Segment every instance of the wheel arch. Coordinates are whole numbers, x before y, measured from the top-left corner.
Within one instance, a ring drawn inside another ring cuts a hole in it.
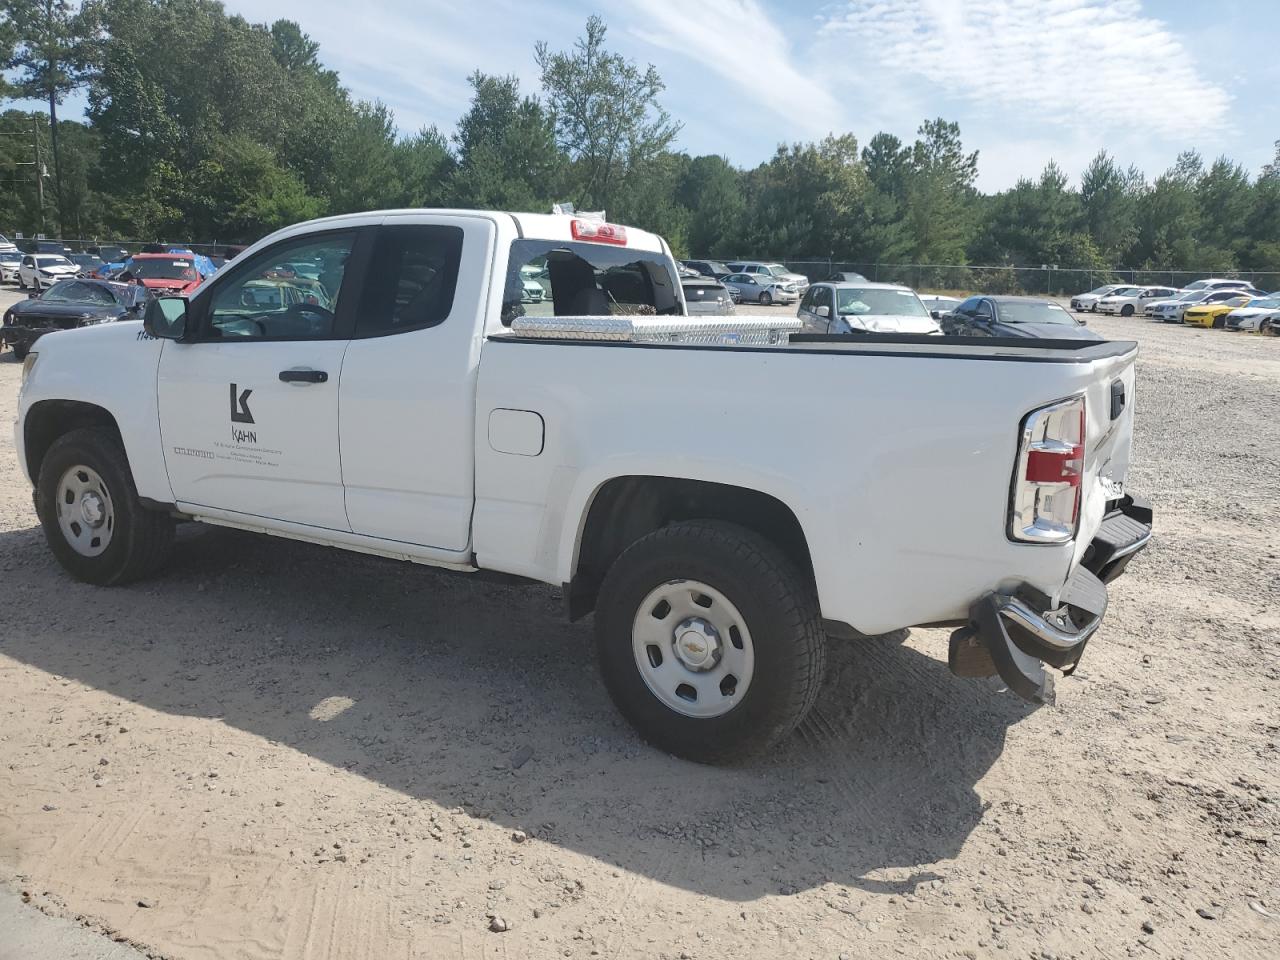
[[[50,399],[35,402],[27,412],[23,421],[23,451],[28,473],[33,483],[37,480],[42,462],[50,447],[62,436],[74,430],[84,428],[97,428],[108,432],[124,449],[123,436],[116,418],[105,408],[93,403],[73,400]]]
[[[578,619],[593,610],[599,587],[611,563],[629,546],[642,537],[673,522],[696,519],[719,520],[740,524],[773,542],[794,562],[806,578],[814,579],[813,563],[808,539],[796,512],[779,497],[754,488],[707,480],[655,475],[631,474],[609,478],[596,486],[582,510],[565,577],[565,598],[570,619]]]

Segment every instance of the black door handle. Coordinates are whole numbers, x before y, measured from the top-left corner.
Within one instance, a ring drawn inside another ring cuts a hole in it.
[[[326,371],[292,369],[279,372],[279,378],[282,382],[291,383],[325,383],[329,379]]]

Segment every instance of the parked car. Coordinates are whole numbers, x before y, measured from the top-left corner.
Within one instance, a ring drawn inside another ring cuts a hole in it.
[[[94,277],[100,267],[104,265],[103,259],[98,255],[86,253],[74,253],[67,256],[79,269],[78,275],[82,277]]]
[[[1224,326],[1227,314],[1233,310],[1250,304],[1256,298],[1246,294],[1237,292],[1234,296],[1213,302],[1207,302],[1190,306],[1185,310],[1182,317],[1183,323],[1208,328],[1220,328]]]
[[[16,244],[9,240],[7,236],[0,234],[0,253],[19,253],[21,252]]]
[[[756,302],[766,306],[774,303],[787,304],[795,302],[798,296],[794,283],[775,278],[768,274],[735,273],[724,277],[721,281],[723,285],[735,294],[739,302]]]
[[[803,332],[822,334],[856,334],[877,333],[941,335],[941,328],[912,289],[900,285],[870,283],[824,282],[812,285],[801,300],[797,314],[803,323]]]
[[[798,293],[802,294],[808,287],[810,282],[808,276],[790,271],[782,263],[772,262],[741,262],[741,263],[727,263],[728,269],[734,273],[743,273],[767,277],[790,282]]]
[[[16,250],[0,250],[0,282],[17,282],[19,267],[24,255]]]
[[[128,251],[123,247],[112,244],[107,244],[94,247],[89,247],[85,252],[97,255],[106,263],[123,263],[130,255]]]
[[[699,274],[719,280],[733,272],[724,262],[709,260],[685,260],[680,263]]]
[[[546,275],[546,268],[527,264],[520,268],[520,279],[523,291],[522,302],[529,303],[542,303],[546,297],[546,289],[542,282]]]
[[[1124,291],[1136,289],[1133,284],[1105,284],[1085,293],[1073,296],[1070,301],[1071,309],[1078,312],[1083,311],[1096,312],[1098,300],[1106,296]]]
[[[827,282],[836,282],[864,283],[869,282],[864,275],[851,271],[842,271],[833,274],[827,278]]]
[[[1176,288],[1156,286],[1156,287],[1122,288],[1097,300],[1095,304],[1095,311],[1102,314],[1129,317],[1145,310],[1146,304],[1170,298],[1179,292]]]
[[[682,274],[680,280],[686,304],[686,311],[689,316],[726,316],[735,314],[734,300],[727,287],[711,277],[694,271]]]
[[[66,257],[59,254],[27,254],[21,259],[18,270],[18,285],[20,289],[33,289],[38,293],[59,280],[79,274],[79,267]]]
[[[771,346],[734,347],[735,333],[705,343],[731,322],[683,317],[669,248],[653,233],[571,216],[418,210],[339,216],[287,228],[264,238],[191,296],[150,299],[143,320],[47,335],[26,358],[13,444],[53,557],[74,579],[109,587],[165,570],[179,517],[467,572],[489,571],[562,586],[572,618],[595,612],[596,659],[619,711],[661,749],[704,762],[736,759],[776,743],[804,720],[821,688],[828,637],[855,639],[925,623],[954,623],[949,659],[955,673],[998,676],[1013,693],[1039,703],[1053,698],[1045,662],[1071,670],[1105,618],[1107,586],[1150,539],[1151,509],[1128,491],[1137,344],[1024,341],[991,349],[909,337],[792,345],[776,320],[737,317],[738,331],[772,340]],[[241,294],[283,257],[323,252],[339,311],[244,308]],[[523,316],[518,266],[548,262],[552,302],[564,315]],[[367,262],[347,259],[358,239],[372,251]],[[940,489],[959,493],[958,508],[942,509]]]
[[[1280,316],[1280,294],[1254,299],[1244,306],[1233,309],[1227,313],[1223,325],[1224,329],[1241,331],[1266,333]]]
[[[962,302],[961,298],[942,295],[931,295],[923,294],[918,297],[935,320],[942,314],[951,311]]]
[[[1221,302],[1241,295],[1237,288],[1201,289],[1185,292],[1182,296],[1172,300],[1157,302],[1151,306],[1151,317],[1166,323],[1182,323],[1186,310],[1197,305]]]
[[[191,292],[209,275],[213,272],[211,267],[208,274],[204,274],[197,268],[195,258],[179,254],[163,253],[144,254],[136,254],[128,260],[123,270],[114,275],[113,279],[123,282],[137,282],[154,293],[183,294]]]
[[[145,289],[139,286],[88,279],[76,278],[57,281],[43,293],[13,304],[4,312],[0,338],[12,348],[17,359],[22,360],[39,338],[48,333],[123,319],[137,319],[147,297]]]
[[[1084,321],[1052,301],[1037,298],[1006,296],[975,296],[964,301],[951,313],[943,315],[941,322],[944,333],[953,336],[970,336],[1036,338],[1072,340],[1104,340],[1102,336],[1084,326]]]
[[[1249,281],[1234,279],[1209,278],[1196,281],[1182,288],[1187,291],[1214,290],[1231,289],[1257,293],[1261,292]]]

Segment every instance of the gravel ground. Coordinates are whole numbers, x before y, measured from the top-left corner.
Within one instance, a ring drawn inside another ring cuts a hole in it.
[[[565,625],[556,591],[487,585],[362,556],[226,530],[185,527],[169,572],[152,582],[106,591],[70,582],[46,551],[7,433],[0,444],[0,877],[48,913],[70,917],[172,960],[626,957],[1116,957],[1273,958],[1280,954],[1280,656],[1280,471],[1280,340],[1107,318],[1092,322],[1105,335],[1141,340],[1134,488],[1157,506],[1157,540],[1113,588],[1110,617],[1074,678],[1058,681],[1058,707],[1034,709],[983,681],[953,679],[945,669],[946,633],[926,630],[832,647],[830,677],[811,720],[775,757],[741,769],[700,768],[650,750],[618,719],[596,678],[588,624]],[[0,420],[11,420],[20,368],[6,352],[0,360]]]

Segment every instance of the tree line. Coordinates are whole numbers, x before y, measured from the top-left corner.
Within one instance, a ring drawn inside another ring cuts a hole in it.
[[[925,120],[912,143],[882,131],[862,145],[851,132],[780,146],[767,162],[746,170],[717,155],[691,156],[678,148],[680,127],[662,107],[664,84],[658,73],[609,50],[605,21],[594,16],[567,50],[540,41],[531,52],[540,73],[539,90],[523,91],[517,78],[476,71],[470,76],[471,99],[450,135],[433,126],[403,136],[385,104],[355,99],[321,60],[319,45],[295,22],[253,23],[205,0],[0,0],[0,57],[9,79],[0,81],[0,97],[36,99],[49,106],[36,115],[8,109],[0,121],[0,229],[83,237],[249,242],[280,226],[321,215],[387,207],[452,206],[542,211],[563,200],[663,234],[679,255],[821,259],[863,263],[1055,265],[1060,269],[1280,270],[1280,153],[1255,176],[1224,156],[1209,162],[1189,151],[1153,180],[1101,150],[1075,184],[1055,163],[993,195],[976,189],[979,154],[965,149],[957,123]],[[58,106],[79,89],[88,91],[87,123],[58,117]],[[31,160],[38,144],[50,167],[41,207]]]

